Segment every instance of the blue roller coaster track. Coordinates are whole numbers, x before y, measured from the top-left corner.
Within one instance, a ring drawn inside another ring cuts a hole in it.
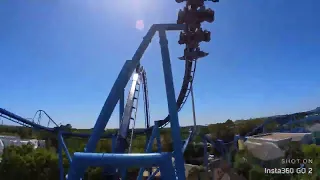
[[[197,59],[209,54],[199,50],[199,43],[202,41],[210,42],[210,31],[203,31],[200,27],[200,23],[204,21],[214,22],[214,11],[205,8],[203,0],[193,1],[187,0],[186,6],[183,10],[179,12],[177,24],[156,24],[152,25],[140,45],[131,59],[125,62],[104,104],[95,124],[91,134],[67,132],[63,130],[62,126],[57,124],[44,110],[38,110],[33,119],[27,119],[17,115],[4,109],[0,108],[0,116],[23,126],[46,131],[56,134],[58,136],[59,146],[58,151],[59,155],[60,179],[77,180],[82,178],[86,169],[90,166],[105,167],[104,173],[108,174],[113,179],[119,176],[123,179],[126,179],[126,169],[133,166],[141,168],[137,180],[142,179],[142,175],[145,168],[158,167],[157,171],[152,173],[149,178],[154,177],[156,173],[160,171],[162,179],[173,180],[177,179],[186,180],[183,154],[188,144],[192,141],[194,136],[198,135],[202,137],[204,144],[210,143],[215,148],[222,154],[226,154],[228,150],[228,145],[233,144],[237,145],[237,140],[242,137],[237,135],[232,142],[224,142],[221,140],[214,140],[206,135],[197,133],[196,128],[191,129],[188,138],[183,142],[181,136],[178,112],[182,109],[190,94],[193,99],[192,86],[196,69]],[[148,88],[146,71],[140,63],[140,60],[156,32],[158,32],[162,58],[163,69],[169,114],[164,119],[155,121],[152,127],[151,120],[149,109]],[[186,46],[183,57],[179,58],[185,61],[185,70],[182,85],[177,99],[176,98],[171,67],[167,36],[165,31],[180,31],[180,37],[179,44],[185,44]],[[318,120],[320,116],[312,116],[312,114],[320,114],[319,111],[305,112],[307,118],[297,121],[292,121],[293,115],[271,117],[247,135],[248,136],[262,132],[266,124],[275,121],[283,125],[287,125],[309,121]],[[63,138],[66,136],[89,138],[88,142],[83,152],[75,152],[71,158]],[[174,152],[161,152],[160,129],[164,127],[170,122],[171,134]],[[119,104],[119,128],[117,133],[105,134],[105,128],[118,102]],[[138,102],[141,90],[143,93],[145,124],[145,129],[135,129],[136,116],[138,108]],[[135,135],[146,135],[147,139],[145,153],[131,153],[133,139]],[[95,149],[100,138],[112,138],[112,153],[94,153]],[[67,174],[63,170],[63,163],[62,154],[63,150],[67,156],[70,166]],[[124,90],[131,78],[132,76],[132,83],[126,102],[124,99]],[[159,149],[157,153],[151,153],[153,142],[155,138]],[[42,125],[40,120],[42,116],[48,117],[48,121],[47,125]],[[185,0],[177,0],[178,4]],[[207,148],[204,148],[205,154],[207,154]],[[213,0],[213,2],[218,2],[218,0]],[[50,123],[54,127],[49,127]]]

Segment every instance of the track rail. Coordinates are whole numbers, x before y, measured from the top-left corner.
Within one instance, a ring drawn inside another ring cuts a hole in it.
[[[194,77],[196,69],[196,61],[185,61],[185,71],[183,79],[183,81],[179,95],[177,99],[177,108],[179,112],[183,107],[189,96],[190,92],[190,88],[193,82]],[[168,124],[170,120],[170,116],[168,114],[168,116],[159,122],[159,127],[164,127]]]
[[[33,119],[30,120],[22,117],[13,113],[2,108],[0,108],[0,117],[4,118],[8,120],[23,126],[25,127],[38,129],[39,130],[43,130],[54,133],[57,133],[60,126],[52,128],[43,126],[39,124],[35,123]],[[88,138],[92,135],[87,133],[82,133],[64,132],[60,132],[66,137],[71,137],[69,136],[75,137],[84,138]],[[112,134],[104,134],[100,137],[105,138],[110,138],[114,135]]]
[[[312,110],[310,111],[308,111],[297,113],[286,115],[282,115],[276,116],[266,117],[267,119],[260,125],[255,128],[250,132],[245,135],[246,136],[250,136],[258,134],[267,124],[274,122],[276,122],[282,126],[286,124],[295,124],[297,121],[293,121],[292,123],[292,119],[293,119],[298,115],[302,116],[300,115],[306,116],[315,114],[320,113],[320,111]],[[303,123],[304,119],[307,119],[307,117],[305,117],[301,120],[298,120]],[[310,118],[308,118],[308,119],[312,119]]]
[[[182,85],[176,102],[178,111],[180,111],[183,107],[189,96],[190,92],[190,88],[193,82],[195,73],[196,71],[196,61],[185,61],[185,70]],[[158,120],[159,128],[162,128],[166,126],[170,121],[170,116],[168,115],[162,120]],[[143,134],[149,132],[150,134],[151,130],[152,132],[153,126],[148,127],[150,128],[143,129],[139,129],[135,130],[135,134]]]
[[[55,126],[55,127],[59,127],[59,125],[50,117],[46,111],[42,110],[37,110],[33,118],[32,117],[33,123],[38,115],[38,122],[36,123],[40,124],[40,119],[42,118],[42,114],[44,114],[49,120],[47,126],[49,127],[51,121]]]
[[[150,118],[149,103],[148,92],[147,77],[146,72],[144,69],[142,72],[142,77],[141,75],[142,80],[143,96],[144,104],[145,120],[145,127],[148,128],[150,127]]]
[[[119,153],[124,153],[128,146],[127,137],[128,137],[130,125],[132,120],[133,120],[135,124],[136,119],[137,107],[137,105],[140,91],[141,77],[141,72],[135,72],[133,75],[131,88],[130,89],[126,103],[124,111],[118,132],[116,148],[116,152]],[[131,130],[133,131],[134,126]],[[131,137],[132,139],[132,134]]]
[[[17,123],[24,126],[31,127],[38,129],[45,130],[51,132],[55,131],[54,130],[54,128],[51,128],[43,126],[32,121],[26,119],[13,113],[1,108],[0,109],[0,113],[1,117],[4,117],[9,120],[14,122],[17,121],[21,123]]]

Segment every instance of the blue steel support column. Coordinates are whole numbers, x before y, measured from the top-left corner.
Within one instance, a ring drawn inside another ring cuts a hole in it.
[[[127,169],[125,168],[121,169],[120,168],[121,179],[126,179],[126,177]]]
[[[171,131],[173,141],[173,145],[174,153],[173,153],[175,160],[175,166],[178,179],[179,180],[184,180],[186,179],[185,175],[185,171],[183,155],[181,149],[182,151],[182,141],[180,132],[180,128],[178,116],[174,86],[170,58],[168,45],[168,41],[166,35],[166,33],[164,29],[159,29],[160,44],[161,48],[161,52],[163,64],[163,68],[165,81],[167,98],[168,104],[168,108],[170,117]]]
[[[105,103],[100,113],[93,129],[92,135],[90,137],[87,146],[86,144],[85,152],[92,152],[94,151],[102,133],[103,133],[106,126],[117,103],[120,97],[121,93],[122,92],[118,90],[120,89],[124,89],[130,78],[135,68],[134,64],[132,64],[132,61],[126,61],[120,73],[119,74],[117,79],[113,86]]]
[[[106,168],[105,166],[102,174],[102,178],[109,179],[115,179],[114,177],[115,171],[116,173],[116,168],[115,168],[111,166],[106,166]],[[112,144],[111,148],[112,146],[111,152],[114,153],[115,153],[116,143],[116,138],[117,138],[115,134],[112,134],[112,138],[111,139]]]
[[[154,139],[153,134],[155,129],[153,126],[152,132],[148,131],[146,133],[146,141],[145,148],[145,152],[147,152],[148,147],[150,139],[153,143]],[[144,170],[140,172],[139,170],[139,176],[138,174],[137,180],[142,180],[143,173]],[[152,172],[152,168],[149,168],[148,170],[150,175]],[[141,171],[141,168],[140,169]]]
[[[119,105],[119,130],[120,128],[122,119],[124,110],[124,93],[125,89],[123,89],[121,95],[120,94]]]
[[[157,144],[157,148],[159,153],[162,152],[162,148],[160,134],[159,126],[158,123],[160,123],[156,121],[155,124],[154,129],[155,127],[155,136]]]
[[[65,143],[64,142],[63,135],[62,131],[60,134],[59,132],[58,139],[61,144],[62,149],[64,150],[66,155],[69,162],[70,164],[72,160],[72,159],[70,155],[67,147]]]
[[[58,145],[59,161],[60,176],[60,180],[64,180],[64,172],[63,163],[62,148],[62,143],[60,139],[61,134],[59,131],[58,136]]]
[[[159,122],[157,121],[155,121],[155,126],[154,124],[153,131],[151,132],[155,133],[151,136],[153,137],[152,142],[153,144],[154,138],[156,139],[157,149],[157,150],[160,154],[162,151],[161,139],[160,135]],[[156,174],[160,171],[160,168],[157,168],[156,171],[152,172],[152,168],[148,170],[149,172],[149,176],[148,180],[150,179],[150,180],[154,178]]]
[[[80,176],[78,172],[79,169],[83,169],[86,167],[93,166],[97,167],[102,166],[108,166],[110,165],[116,167],[120,167],[127,168],[136,166],[145,167],[151,167],[155,165],[158,165],[165,170],[169,174],[163,173],[166,175],[171,177],[165,179],[171,180],[174,178],[174,174],[171,159],[171,153],[155,153],[137,154],[139,153],[131,154],[119,154],[97,153],[79,153],[75,152],[73,158],[73,166],[70,166],[68,174],[68,180],[79,180]]]
[[[112,153],[115,153],[116,147],[116,142],[117,136],[116,135],[112,135]]]
[[[176,179],[174,170],[172,160],[172,156],[168,154],[167,153],[165,157],[164,155],[162,161],[163,161],[160,166],[160,171],[162,172],[161,179],[168,180],[172,180],[170,179],[174,180]]]
[[[139,64],[141,58],[148,46],[152,39],[154,35],[156,30],[156,26],[154,24],[149,30],[133,56],[131,61],[126,61],[126,62],[117,78],[117,79],[112,88],[104,104],[96,122],[91,136],[89,139],[87,146],[86,144],[85,152],[92,152],[94,151],[102,133],[103,133],[106,126],[117,103],[121,95],[122,91],[118,91],[124,89],[134,71]]]
[[[117,136],[114,134],[113,133],[112,140],[112,153],[115,153],[116,152],[116,148]],[[113,172],[113,177],[112,175],[111,179],[116,179],[116,177],[114,176],[117,172],[117,169],[113,167],[112,166]],[[123,106],[124,102],[124,100],[122,103]],[[121,103],[121,98],[120,100],[120,105]],[[122,113],[123,115],[123,110]],[[121,122],[121,119],[120,120]]]
[[[156,131],[155,127],[154,127],[151,135],[148,141],[147,146],[145,151],[146,153],[150,153],[152,151],[152,147],[154,140],[154,139],[156,135]],[[137,180],[142,180],[144,170],[146,169],[144,168],[140,168],[138,175],[138,176]]]
[[[123,118],[125,104],[124,101],[124,97],[125,89],[123,89],[120,96],[119,103],[119,130],[121,129],[121,125]],[[117,136],[116,136],[112,139],[113,147],[113,151],[111,152],[115,153],[116,152],[117,140]],[[126,178],[125,177],[126,172],[125,169],[123,171],[119,170],[119,171],[121,174],[122,179]],[[116,171],[117,171],[117,169],[113,169]],[[114,179],[116,178],[114,177],[113,177]]]

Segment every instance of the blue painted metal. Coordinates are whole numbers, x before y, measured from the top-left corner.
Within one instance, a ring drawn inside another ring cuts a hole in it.
[[[119,89],[120,86],[124,88],[127,83],[131,73],[134,69],[134,64],[138,64],[138,60],[141,58],[142,54],[146,48],[150,41],[156,29],[167,30],[180,30],[184,28],[184,25],[165,24],[163,25],[153,25],[142,43],[133,58],[131,62],[127,61],[119,75],[117,81],[113,87],[99,116],[94,128],[93,134],[90,138],[85,150],[87,152],[93,151],[97,142],[102,135],[102,131],[107,123],[111,113],[113,110],[116,102],[121,99],[121,95],[117,94],[115,89]],[[171,102],[175,102],[170,104],[168,109],[174,109],[176,111],[176,107],[172,79],[172,73],[171,75],[171,80],[172,88],[171,93],[173,96]],[[61,135],[69,136],[88,137],[90,134],[79,134],[68,132],[61,132]],[[166,117],[166,119],[158,124],[164,125],[170,119]],[[178,119],[176,119],[177,122],[173,121],[173,117],[170,121],[177,125],[175,127],[179,127]],[[170,93],[170,87],[167,85],[167,91],[168,97],[172,96]],[[60,144],[63,149],[63,141],[62,136],[59,136]],[[170,58],[166,58],[168,59],[166,67],[170,68]],[[32,126],[45,129],[44,127],[40,126],[39,127],[35,124],[31,123],[31,127]],[[29,122],[27,121],[21,120],[22,119],[16,116],[15,115],[15,119],[19,118],[22,122]],[[103,135],[106,137],[112,137],[112,134]],[[56,129],[47,129],[52,132],[56,131]],[[161,146],[158,142],[158,148],[160,152]],[[168,78],[166,78],[166,84],[171,84],[168,82]],[[157,141],[160,142],[160,137],[157,137]],[[179,156],[176,160],[176,165],[179,160]],[[178,112],[174,112],[176,115],[173,115],[177,117],[177,113]],[[81,167],[77,171],[82,171]],[[79,173],[79,177],[81,177],[81,173]],[[122,115],[121,110],[119,114]],[[108,119],[104,121],[101,119]],[[166,47],[166,48],[168,52],[168,47]],[[152,130],[152,127],[148,128]],[[181,143],[181,137],[180,139],[180,145]],[[171,111],[170,115],[172,114],[172,110]],[[174,154],[179,154],[178,152]],[[169,54],[166,55],[169,57]],[[145,131],[140,133],[147,132]],[[162,40],[163,43],[163,37]],[[171,158],[170,161],[171,164]]]
[[[147,79],[146,72],[147,71],[143,70],[141,75],[142,79],[143,91],[144,92],[143,97],[145,103],[144,104],[145,120],[145,124],[146,128],[149,128],[150,126],[150,118],[149,105],[148,90]]]
[[[165,24],[163,25],[153,25],[148,32],[140,46],[133,57],[131,63],[127,62],[118,77],[102,109],[100,114],[94,127],[93,132],[86,147],[85,152],[93,152],[94,149],[108,121],[115,106],[121,95],[117,90],[120,89],[124,89],[124,88],[128,81],[130,76],[140,63],[139,62],[140,58],[150,42],[156,30],[160,30],[159,34],[165,34],[165,30],[180,30],[184,28],[184,25]],[[169,105],[169,112],[171,119],[171,127],[175,129],[172,130],[175,144],[175,149],[180,149],[174,153],[175,158],[177,162],[177,170],[176,171],[181,180],[185,179],[184,170],[184,163],[182,154],[181,150],[182,144],[180,134],[176,103],[175,99],[172,76],[169,54],[166,37],[160,35],[161,46],[163,58],[165,58],[163,61],[166,86],[167,93]],[[84,169],[81,168],[77,170],[80,174],[84,172]],[[168,72],[170,75],[168,76]]]
[[[98,141],[101,136],[106,125],[117,102],[121,97],[121,92],[119,93],[118,89],[124,89],[131,75],[136,67],[140,64],[139,61],[143,53],[147,47],[151,40],[156,30],[160,28],[164,33],[164,30],[180,30],[184,28],[184,25],[178,25],[167,24],[163,25],[153,25],[150,29],[147,34],[131,61],[127,61],[121,71],[102,109],[100,114],[94,127],[93,132],[85,149],[85,152],[93,152]],[[175,101],[174,91],[172,79],[172,72],[170,78],[166,78],[167,92],[167,97],[171,98],[169,107],[170,115],[174,117],[175,116],[177,117],[177,113]],[[176,161],[180,161],[183,162],[182,154],[179,150],[178,154],[176,151],[175,155]],[[171,123],[173,123],[176,128],[179,127],[178,118],[171,118]],[[81,166],[77,170],[77,176],[81,177],[84,170]],[[167,52],[167,54],[163,54],[164,58],[165,56],[169,57],[168,47],[162,47],[162,52]],[[184,177],[184,169],[183,163],[178,169],[182,172]],[[164,69],[171,68],[170,64],[170,60],[171,59],[167,58],[169,61]],[[170,80],[172,85],[171,93],[170,91]],[[119,134],[124,135],[124,131],[120,131]],[[178,147],[181,143],[181,137],[178,143]],[[127,124],[122,122],[123,126]],[[69,178],[72,178],[72,175],[70,174]],[[172,120],[172,119],[176,119],[176,122]],[[131,113],[126,112],[126,115]],[[124,120],[125,115],[122,115]],[[163,37],[162,38],[162,42],[164,42]],[[127,128],[120,128],[121,130]],[[164,65],[166,64],[164,59]],[[179,137],[175,140],[176,142]],[[179,158],[179,153],[181,154]],[[75,163],[72,163],[71,165],[71,166]],[[173,94],[173,96],[169,94]],[[172,115],[170,114],[175,113]],[[185,177],[181,178],[184,179]],[[168,70],[171,71],[171,69]]]
[[[118,154],[96,153],[84,153],[76,152],[73,157],[73,160],[70,167],[68,174],[68,180],[77,180],[80,178],[80,174],[78,172],[79,169],[83,169],[90,166],[96,166],[94,167],[105,166],[111,166],[127,168],[132,167],[151,167],[155,165],[159,165],[164,170],[164,174],[169,174],[168,179],[173,179],[175,178],[171,161],[171,153],[156,153],[134,154]]]
[[[189,135],[187,139],[186,139],[184,144],[182,148],[182,153],[184,153],[186,149],[186,148],[191,140],[192,140],[194,133],[194,132],[195,131],[191,130]],[[158,152],[161,152],[162,151],[160,136],[160,132],[157,125],[156,126],[155,124],[154,129],[157,128],[156,131],[157,129],[157,134],[159,135],[156,135],[157,144]],[[157,173],[159,172],[159,168],[157,168],[156,171],[154,171],[148,179],[150,179],[154,178]],[[158,123],[157,120],[156,123]]]
[[[38,129],[44,130],[46,131],[53,132],[54,130],[54,128],[51,128],[43,126],[31,121],[21,117],[22,116],[19,116],[15,114],[4,109],[0,108],[0,114],[3,116],[4,115],[10,118],[12,118],[18,121],[35,128]]]
[[[173,141],[173,145],[175,162],[175,166],[177,176],[179,180],[183,180],[186,179],[185,175],[185,171],[183,155],[182,151],[182,141],[180,132],[180,128],[177,109],[176,104],[176,100],[174,87],[173,78],[171,67],[170,57],[169,53],[168,42],[166,35],[165,29],[160,29],[159,32],[161,51],[163,66],[164,75],[166,87],[166,91],[168,104],[168,108],[170,117],[171,132]]]
[[[125,89],[122,89],[124,90],[120,90],[122,91],[120,96],[119,103],[119,130],[120,128],[122,119],[124,111],[124,97]]]
[[[38,113],[40,118],[41,114],[43,114],[49,119],[47,127],[48,125],[49,127],[50,122],[52,122],[57,128],[59,126],[49,115],[46,111],[39,109],[41,110],[37,110],[33,118],[32,117],[33,121],[34,122],[36,115],[37,117]],[[40,120],[38,118],[38,124],[40,124]]]
[[[13,122],[19,123],[21,125],[37,129],[42,130],[49,131],[47,132],[55,133],[59,131],[59,127],[52,128],[41,125],[36,123],[32,121],[15,114],[15,113],[10,112],[2,108],[0,108],[0,116],[9,119],[14,120]],[[88,138],[92,135],[91,134],[85,133],[76,133],[70,132],[60,131],[63,136],[66,137],[73,136],[71,137]],[[101,135],[101,138],[111,138],[112,136],[112,134],[105,134]]]
[[[192,140],[194,135],[194,131],[192,129],[189,133],[189,135],[187,139],[186,139],[182,149],[183,154],[184,153],[190,141],[191,143]]]
[[[70,155],[66,145],[63,139],[63,133],[59,131],[58,136],[58,141],[61,146],[61,147],[64,151],[66,154],[67,158],[70,164],[72,160],[71,155]]]
[[[150,43],[154,35],[157,30],[159,25],[153,25],[149,30],[140,45],[137,50],[133,56],[131,61],[127,61],[123,67],[116,81],[113,86],[109,95],[105,102],[104,106],[103,106],[99,116],[93,129],[92,135],[90,138],[86,147],[85,152],[93,152],[99,139],[105,128],[118,101],[121,95],[121,91],[118,89],[124,89],[134,71],[140,63],[140,59]],[[177,27],[170,25],[163,25],[172,29]]]
[[[107,124],[116,105],[121,95],[121,91],[118,91],[124,89],[130,78],[135,68],[133,61],[126,61],[126,62],[121,71],[114,85],[113,86],[109,95],[103,106],[99,116],[94,126],[92,134],[89,139],[88,143],[85,149],[85,152],[92,152],[94,151],[99,140],[101,135],[102,135]]]
[[[160,132],[158,123],[156,120],[154,128],[155,130],[155,136],[157,144],[157,149],[159,153],[162,152],[162,148],[161,141]]]
[[[31,128],[33,127],[29,125],[19,121],[20,120],[17,120],[9,116],[2,114],[0,114],[0,118],[3,118],[15,123],[16,123],[24,127],[28,127]]]
[[[155,128],[154,128],[150,137],[145,151],[146,153],[150,153],[152,151],[152,147],[154,140],[154,139],[157,135],[158,132],[157,131],[156,125]],[[144,173],[145,168],[140,168],[138,175],[137,180],[142,180],[143,176],[143,171]]]
[[[148,146],[146,148],[146,152],[151,152],[152,145],[154,141],[154,139],[156,139],[157,149],[157,150],[160,154],[162,152],[161,139],[160,135],[159,122],[157,121],[155,121],[155,124],[152,133],[150,140],[148,142]],[[161,169],[157,168],[155,172],[152,172],[152,168],[149,168],[148,170],[149,174],[151,174],[148,179],[152,179],[159,171]],[[142,179],[142,177],[144,169],[140,169],[138,178],[136,179]]]
[[[161,142],[160,131],[159,126],[157,121],[155,121],[155,125],[153,129],[153,134],[154,132],[153,139],[155,138],[156,140],[158,151],[158,152],[162,152],[161,150],[162,146],[161,148]]]
[[[112,179],[116,179],[114,178],[116,171],[116,169],[114,167],[110,166],[106,166],[106,168],[105,166],[102,174],[102,178],[107,178],[105,177],[109,178],[110,177]],[[111,139],[112,145],[112,147],[111,152],[114,153],[115,153],[116,145],[117,136],[115,135],[113,135]]]
[[[124,153],[125,149],[127,149],[128,146],[127,139],[129,127],[132,117],[132,112],[134,107],[134,103],[136,95],[137,91],[138,86],[140,86],[139,77],[140,74],[138,73],[134,73],[134,78],[136,79],[133,79],[132,84],[126,103],[123,116],[118,133],[116,149],[117,154],[118,153]]]

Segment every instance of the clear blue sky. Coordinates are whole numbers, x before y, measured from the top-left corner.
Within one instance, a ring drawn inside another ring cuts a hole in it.
[[[74,0],[34,1],[15,0],[17,1],[0,1],[0,83],[0,107],[7,109],[25,117],[32,117],[36,109],[45,109],[57,122],[70,123],[77,128],[92,128],[94,123],[124,61],[131,58],[149,27],[154,23],[171,23],[176,21],[178,8],[183,8],[183,4],[178,4],[173,0],[164,0],[78,1]],[[318,9],[320,1],[316,0],[299,1],[295,0],[223,0],[219,3],[207,5],[216,11],[216,21],[211,24],[205,24],[204,27],[212,32],[212,39],[210,43],[203,43],[202,48],[211,54],[199,61],[195,82],[195,93],[198,124],[206,124],[224,121],[229,118],[234,120],[244,118],[257,117],[288,113],[312,109],[320,105],[320,13]],[[152,120],[166,117],[167,108],[158,38],[154,38],[141,62],[147,69]],[[178,32],[173,32],[168,35],[176,92],[181,85],[184,63],[176,58],[182,54],[184,47],[177,44]],[[180,121],[182,125],[192,124],[191,102],[189,102],[180,114]],[[117,127],[117,108],[108,126]],[[135,28],[137,20],[143,20],[145,27],[142,31]],[[138,126],[143,126],[142,109],[140,106]]]

